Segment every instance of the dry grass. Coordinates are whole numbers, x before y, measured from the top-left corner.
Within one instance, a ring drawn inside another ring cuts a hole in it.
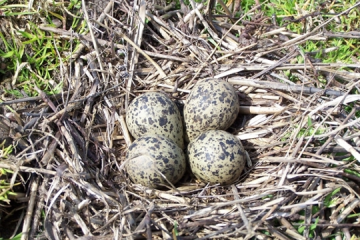
[[[350,214],[359,213],[360,193],[360,178],[349,171],[359,172],[359,120],[356,116],[360,95],[352,94],[358,90],[359,64],[315,63],[297,47],[306,41],[327,41],[322,28],[345,13],[338,14],[303,34],[296,34],[272,24],[271,19],[264,17],[257,6],[246,15],[253,19],[237,25],[244,18],[230,22],[229,18],[212,16],[202,3],[193,11],[183,4],[181,10],[174,10],[173,6],[138,5],[127,1],[115,2],[104,1],[104,5],[83,5],[85,18],[91,31],[86,35],[74,34],[67,29],[44,26],[39,28],[62,39],[81,39],[81,50],[72,55],[69,61],[62,64],[55,79],[61,79],[64,85],[62,94],[49,97],[36,87],[39,97],[20,99],[4,99],[2,105],[10,106],[15,112],[3,114],[4,124],[11,128],[11,137],[19,143],[18,149],[10,159],[0,161],[0,168],[14,169],[14,175],[22,178],[27,190],[26,209],[16,220],[22,223],[22,239],[207,239],[321,239],[342,234],[340,239],[348,239],[352,236],[359,236],[357,217],[348,218]],[[123,168],[127,148],[132,141],[124,121],[126,109],[133,97],[147,91],[162,91],[182,106],[195,83],[201,78],[221,78],[233,84],[240,96],[241,114],[230,131],[241,139],[248,154],[247,166],[241,178],[231,186],[222,186],[199,183],[188,173],[174,190],[153,190],[131,183]],[[290,71],[298,80],[294,83],[287,78],[284,71]],[[294,61],[298,57],[305,57],[304,63],[299,64]],[[326,84],[319,82],[319,75],[326,79]],[[346,111],[346,106],[352,106],[352,111]]]

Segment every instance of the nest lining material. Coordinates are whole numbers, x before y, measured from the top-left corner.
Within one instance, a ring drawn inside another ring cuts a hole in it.
[[[80,39],[81,44],[68,63],[75,69],[72,73],[68,65],[62,65],[59,73],[64,80],[64,93],[48,97],[41,89],[37,89],[39,97],[7,100],[0,105],[10,105],[15,111],[14,115],[4,114],[3,124],[18,147],[15,157],[0,162],[0,167],[14,170],[15,174],[30,176],[27,212],[23,220],[23,236],[31,239],[45,237],[52,239],[139,239],[196,239],[223,238],[249,239],[255,236],[260,239],[308,239],[311,225],[318,220],[315,234],[322,238],[341,231],[353,232],[358,227],[356,218],[348,218],[350,213],[359,211],[360,178],[350,173],[348,169],[359,170],[359,120],[354,115],[360,95],[349,94],[357,86],[360,75],[357,71],[359,64],[328,64],[312,62],[308,56],[303,64],[290,63],[300,54],[297,46],[306,41],[325,41],[326,37],[321,29],[341,13],[302,34],[295,34],[271,24],[256,8],[249,12],[253,17],[253,21],[243,21],[241,25],[229,24],[227,17],[216,18],[204,10],[202,4],[190,8],[183,5],[182,12],[174,9],[172,4],[161,8],[136,3],[109,1],[102,9],[100,17],[95,21],[88,16],[87,11],[100,9],[87,5],[84,16],[90,30],[88,35],[73,34],[69,31],[46,26],[39,27],[64,39]],[[181,106],[197,80],[203,78],[220,78],[234,85],[240,97],[241,113],[234,125],[228,130],[242,140],[248,155],[246,168],[240,179],[230,186],[209,185],[198,182],[189,174],[174,188],[167,190],[153,190],[131,183],[124,170],[125,153],[132,140],[126,128],[124,116],[132,98],[147,91],[163,91]],[[323,206],[329,195],[336,190],[334,205],[331,209]],[[283,72],[289,71],[299,79],[297,83],[290,81]],[[300,221],[306,230],[301,234],[294,228]],[[347,113],[343,107],[353,103],[353,111]],[[320,75],[328,81],[326,87],[318,80]],[[96,29],[101,29],[105,35],[99,36]],[[347,162],[341,160],[349,157],[355,159]],[[314,208],[324,209],[311,213]],[[40,217],[42,211],[46,219]]]

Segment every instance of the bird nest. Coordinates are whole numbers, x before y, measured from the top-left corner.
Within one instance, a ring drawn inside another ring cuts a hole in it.
[[[63,91],[54,95],[45,94],[41,88],[35,88],[39,96],[18,99],[3,94],[2,117],[4,133],[18,146],[9,159],[0,161],[0,167],[13,170],[12,184],[19,178],[27,190],[22,202],[23,214],[15,215],[24,236],[30,239],[208,239],[294,239],[325,238],[341,234],[356,235],[360,199],[359,152],[359,120],[356,116],[360,95],[353,94],[358,90],[359,69],[357,64],[316,62],[315,53],[304,53],[299,46],[307,41],[325,41],[329,38],[323,30],[330,22],[346,13],[340,13],[324,21],[317,15],[304,18],[317,18],[319,23],[303,33],[297,34],[276,25],[261,13],[261,6],[257,5],[239,18],[213,15],[212,1],[207,4],[180,4],[181,10],[176,10],[175,4],[161,5],[137,1],[102,1],[82,6],[82,17],[89,30],[87,34],[75,33],[69,30],[42,25],[38,28],[63,41],[79,41],[79,46],[67,57],[52,80],[63,85]],[[231,83],[238,93],[241,107],[239,116],[229,131],[241,140],[247,153],[247,164],[241,177],[233,184],[224,186],[199,182],[188,171],[175,188],[151,189],[132,183],[124,169],[125,156],[132,139],[127,130],[125,121],[126,109],[133,98],[147,91],[160,91],[176,102],[181,109],[194,84],[203,78],[216,78]],[[10,106],[13,111],[6,110],[5,105]]]

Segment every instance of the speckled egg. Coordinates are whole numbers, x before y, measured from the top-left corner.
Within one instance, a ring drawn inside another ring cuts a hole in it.
[[[135,183],[152,188],[157,188],[165,185],[170,186],[164,178],[164,175],[168,181],[174,184],[180,180],[186,169],[186,163],[185,156],[181,148],[171,140],[163,136],[153,135],[144,135],[135,140],[129,147],[126,157],[126,170],[131,180]]]
[[[135,139],[146,134],[154,134],[164,136],[174,141],[180,148],[184,149],[184,139],[183,141],[184,134],[181,116],[178,108],[166,95],[158,92],[148,92],[137,97],[132,101],[128,108],[126,115],[126,124],[131,134]]]
[[[187,99],[184,109],[184,118],[187,137],[190,142],[203,132],[205,131],[214,129],[225,130],[230,127],[235,120],[239,112],[240,107],[237,95],[232,85],[222,80],[214,79],[208,79],[197,83],[192,90]]]
[[[197,178],[203,182],[215,184],[215,183],[226,184],[230,184],[237,180],[241,174],[244,168],[246,159],[244,149],[240,141],[234,135],[222,130],[210,130],[200,135],[188,145],[188,153],[191,170]]]

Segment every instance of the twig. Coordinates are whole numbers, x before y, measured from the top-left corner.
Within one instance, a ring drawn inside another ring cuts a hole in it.
[[[146,2],[144,1],[134,1],[133,4],[139,8],[138,15],[139,16],[133,17],[133,21],[134,21],[133,27],[137,29],[135,33],[134,39],[134,44],[138,46],[141,46],[142,41],[145,22],[146,12]],[[127,93],[126,91],[125,109],[129,108],[128,107],[129,101],[129,96],[130,98],[129,92],[131,92],[131,88],[133,83],[133,78],[135,67],[138,61],[138,53],[136,47],[132,52],[129,65],[129,76],[127,80],[126,87]]]
[[[29,203],[27,208],[25,217],[22,230],[21,240],[27,240],[29,235],[29,231],[33,217],[34,206],[35,206],[37,196],[37,192],[39,184],[40,176],[34,176],[34,178],[31,184],[30,191],[30,196]]]
[[[342,38],[359,39],[360,37],[360,32],[358,31],[351,31],[349,32],[338,32],[334,33],[328,32],[324,32],[324,34],[323,35],[329,38]]]
[[[320,148],[316,153],[316,154],[320,155],[323,151],[328,145],[331,141],[332,142],[335,136],[335,134],[330,136],[329,137],[326,141]],[[347,121],[355,114],[356,110],[356,108],[353,108],[351,112],[349,113],[345,119],[341,124],[341,125],[346,124]]]
[[[89,114],[90,108],[93,104],[95,96],[94,96],[100,86],[100,81],[96,71],[94,70],[96,69],[94,61],[92,54],[87,54],[87,59],[90,70],[91,68],[91,73],[86,69],[84,69],[85,72],[88,77],[93,84],[88,95],[88,97],[85,106],[80,122],[83,123],[84,123],[86,119]]]
[[[119,115],[116,111],[115,113],[115,118],[120,124],[125,141],[128,147],[130,146],[132,142],[130,133],[129,132],[127,128],[125,120],[123,115]],[[109,101],[107,97],[104,97],[104,99],[109,108],[113,107],[112,103]]]
[[[82,0],[82,6],[85,19],[88,26],[88,27],[92,41],[93,46],[95,50],[96,55],[98,63],[100,67],[103,81],[106,79],[104,73],[103,62],[100,56],[100,51],[99,53],[98,45],[95,38],[93,31],[92,25],[90,20],[89,19],[88,12],[87,12],[85,0]],[[102,15],[101,17],[103,17]]]
[[[291,52],[274,64],[265,69],[258,73],[252,76],[251,79],[254,79],[259,77],[277,67],[282,65],[282,64],[286,62],[297,55],[295,54],[298,54],[298,50],[297,49],[293,49],[292,52]]]
[[[311,87],[307,87],[299,85],[291,85],[283,84],[275,82],[257,81],[256,80],[246,79],[237,77],[234,77],[229,79],[228,78],[228,82],[234,85],[247,86],[249,86],[259,88],[271,89],[284,91],[289,92],[294,92],[298,93],[302,92],[305,94],[314,94],[320,92],[324,92],[324,94],[329,95],[341,96],[345,93],[339,91],[329,90],[320,89]]]
[[[46,189],[46,186],[48,182],[50,175],[45,175],[41,185],[39,191],[38,201],[37,201],[34,214],[29,236],[29,239],[33,239],[37,231],[41,214],[42,211],[45,205],[44,206],[44,201]],[[51,171],[52,165],[50,160],[49,157],[53,157],[53,152],[57,146],[58,142],[54,139],[50,146],[48,150],[44,155],[41,161],[43,164],[46,163],[46,169],[50,171]],[[57,135],[55,136],[60,135],[60,132],[59,132],[55,134]]]
[[[48,170],[49,169],[35,168],[23,166],[17,166],[11,163],[0,162],[0,168],[10,169],[14,171],[16,171],[18,170],[22,172],[36,173],[41,175],[42,174],[48,174],[54,176],[58,174],[56,171]],[[77,178],[81,175],[69,173],[64,173],[62,176],[65,178]],[[81,174],[86,178],[90,177],[88,175],[88,174]]]
[[[353,148],[355,147],[353,147],[342,138],[339,136],[335,136],[334,138],[337,144],[338,144],[342,147],[348,152],[352,154],[355,158],[356,159],[360,162],[360,153]]]
[[[324,238],[330,235],[335,228],[339,226],[337,225],[342,222],[354,209],[354,208],[359,207],[360,203],[360,201],[359,199],[355,199],[350,203],[336,219],[336,220],[331,222],[333,223],[325,229],[322,233],[322,237],[324,237]]]
[[[140,231],[141,233],[146,226],[146,236],[147,240],[151,240],[152,238],[152,234],[150,229],[151,215],[153,211],[155,206],[153,202],[151,202],[149,208],[146,213],[143,219],[139,224],[133,233],[135,238],[139,235],[139,233]]]
[[[0,101],[0,106],[7,105],[15,104],[25,102],[30,102],[42,100],[42,97],[40,96],[36,96],[38,97],[28,97],[17,99],[1,102]],[[62,93],[49,96],[50,99],[55,99],[55,100],[60,98],[64,95],[62,94],[66,94],[69,92],[64,92]]]
[[[245,215],[245,214],[240,204],[238,204],[234,205],[236,206],[240,214],[242,220],[248,232],[246,236],[247,239],[250,238],[255,234],[253,230],[249,221]],[[234,199],[237,200],[241,199],[240,198],[236,187],[234,186],[236,185],[231,185],[232,191],[234,195]]]

